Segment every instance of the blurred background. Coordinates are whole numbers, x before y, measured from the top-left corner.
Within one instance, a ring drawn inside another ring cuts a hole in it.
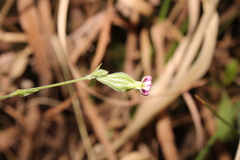
[[[102,62],[101,68],[110,72],[125,72],[136,80],[141,82],[142,77],[149,75],[153,77],[153,84],[149,96],[144,96],[137,90],[132,90],[128,92],[118,92],[94,80],[78,82],[74,84],[43,90],[25,97],[13,97],[0,101],[0,160],[9,160],[123,160],[189,160],[193,159],[222,160],[240,159],[240,149],[238,149],[240,120],[240,70],[239,66],[240,56],[240,1],[235,0],[116,0],[0,0],[0,97],[20,89],[25,89],[79,78],[91,73]]]

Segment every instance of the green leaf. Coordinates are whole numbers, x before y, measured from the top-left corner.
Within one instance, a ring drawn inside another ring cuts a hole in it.
[[[15,95],[22,97],[24,97],[36,92],[40,90],[37,88],[31,88],[29,89],[17,89],[15,92],[14,91]]]
[[[235,59],[233,59],[226,67],[224,73],[224,79],[223,81],[224,85],[228,85],[232,83],[236,77],[237,76],[238,68],[238,61]]]
[[[234,106],[232,105],[230,100],[229,97],[225,91],[222,95],[222,99],[218,107],[218,115],[220,116],[232,126],[229,126],[224,123],[223,123],[221,119],[217,119],[217,129],[218,135],[220,140],[224,142],[230,140],[233,136],[234,133],[233,132],[231,128],[234,124],[234,119],[235,111],[236,111]]]

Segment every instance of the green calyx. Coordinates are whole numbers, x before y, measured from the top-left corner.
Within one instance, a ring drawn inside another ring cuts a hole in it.
[[[125,92],[134,89],[141,89],[142,85],[142,82],[135,81],[134,79],[127,74],[120,72],[118,73],[108,74],[108,75],[97,78],[96,79],[103,84],[104,84],[110,87],[115,90],[121,92]]]

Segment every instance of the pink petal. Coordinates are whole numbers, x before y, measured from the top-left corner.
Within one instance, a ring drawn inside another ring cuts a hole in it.
[[[142,95],[147,96],[149,95],[149,90],[141,89],[140,91]]]
[[[147,96],[149,95],[149,92],[151,88],[152,82],[152,77],[150,76],[145,76],[144,78],[143,76],[142,83],[143,85],[140,91],[142,95]]]
[[[144,77],[143,77],[142,81],[143,83],[147,81],[151,81],[152,79],[152,77],[150,76],[146,76]]]

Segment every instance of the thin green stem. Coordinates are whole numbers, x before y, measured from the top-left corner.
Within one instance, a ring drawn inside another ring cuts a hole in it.
[[[223,118],[213,109],[212,108],[209,104],[208,104],[202,99],[197,95],[194,96],[206,107],[218,118],[224,123],[225,123],[225,125],[229,126],[229,128],[239,136],[240,136],[240,134],[238,130],[232,125]]]
[[[106,76],[108,73],[108,71],[100,69],[99,69],[101,65],[101,63],[94,72],[84,77],[77,79],[66,81],[58,83],[42,86],[33,88],[25,89],[18,89],[14,92],[4,96],[0,97],[0,101],[1,100],[15,96],[18,96],[23,97],[29,95],[38,91],[42,89],[44,89],[60,86],[69,84],[74,83],[79,81],[88,80],[94,79],[97,78],[104,76]]]
[[[47,85],[33,88],[25,89],[18,89],[14,92],[4,96],[0,97],[0,101],[1,100],[15,96],[18,96],[23,97],[36,92],[42,89],[44,89],[60,86],[69,84],[74,83],[79,81],[88,80],[94,79],[96,77],[90,77],[89,75],[78,79],[76,79],[67,81],[54,84]]]
[[[79,81],[88,80],[94,79],[96,77],[89,77],[89,75],[78,79],[70,80],[58,83],[48,85],[32,88],[30,89],[38,89],[39,90],[44,89],[51,88],[55,87],[69,84],[74,83]]]
[[[14,92],[15,93],[14,91],[13,93],[0,97],[0,100],[13,97],[14,96],[15,96]]]
[[[212,146],[213,146],[215,142],[218,138],[218,134],[216,132],[208,141],[206,145],[197,156],[195,159],[196,160],[200,160],[204,159],[204,158],[209,151]]]

